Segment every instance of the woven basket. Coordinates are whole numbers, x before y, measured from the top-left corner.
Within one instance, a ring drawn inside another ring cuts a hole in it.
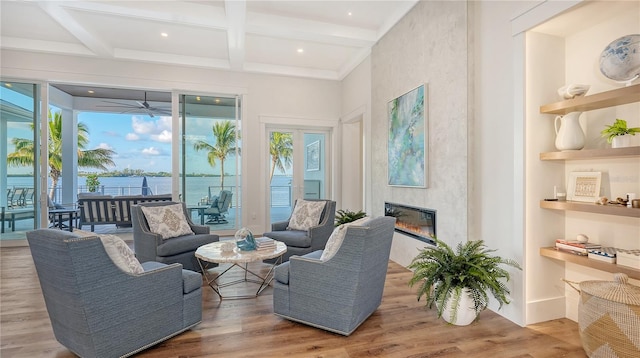
[[[580,291],[567,281],[570,285],[580,293],[580,300],[578,314],[579,331],[583,347],[588,356],[592,358],[640,358],[640,288],[627,283],[629,277],[625,274],[619,273],[614,275],[615,282],[607,281],[586,281],[579,283]]]

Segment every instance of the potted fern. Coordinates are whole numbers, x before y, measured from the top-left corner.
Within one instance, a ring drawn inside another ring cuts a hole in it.
[[[365,212],[361,210],[356,212],[345,209],[346,210],[338,210],[335,217],[335,225],[336,227],[346,223],[352,222],[362,218],[366,216]]]
[[[419,283],[418,293],[418,300],[425,295],[426,305],[431,308],[436,304],[438,318],[442,317],[447,322],[457,325],[468,325],[478,317],[479,313],[487,307],[489,300],[489,291],[501,306],[510,303],[508,296],[510,292],[505,283],[511,276],[501,265],[506,265],[521,269],[520,265],[513,260],[490,255],[496,250],[489,250],[482,240],[459,243],[455,252],[444,242],[435,238],[436,246],[422,249],[408,267],[415,272],[409,282],[410,287]]]
[[[626,147],[630,146],[630,136],[634,136],[636,133],[640,133],[640,127],[635,127],[631,128],[627,127],[627,123],[626,120],[620,119],[616,119],[613,125],[606,125],[605,129],[601,131],[601,136],[607,138],[608,143],[612,144],[612,148],[617,148]]]

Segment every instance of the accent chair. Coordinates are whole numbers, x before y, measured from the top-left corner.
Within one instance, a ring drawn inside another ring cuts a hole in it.
[[[53,229],[37,229],[26,234],[55,337],[63,345],[80,357],[126,357],[132,355],[195,326],[202,320],[202,279],[200,274],[183,269],[179,264],[166,265],[156,262],[139,263],[123,241],[115,236],[106,241],[94,234],[84,237],[75,232],[70,232]]]
[[[286,221],[272,223],[271,231],[262,235],[284,243],[287,245],[287,251],[282,257],[282,261],[285,262],[293,255],[303,255],[318,250],[324,249],[328,239],[334,229],[336,202],[331,200],[297,200],[290,218]],[[293,222],[298,221],[296,217],[306,215],[307,210],[298,210],[302,203],[313,203],[317,204],[324,203],[324,207],[318,219],[316,218],[314,223],[307,225],[294,225]]]
[[[219,241],[219,235],[210,234],[210,227],[205,225],[198,225],[194,224],[184,203],[170,202],[147,202],[131,206],[131,212],[133,231],[134,248],[136,256],[140,262],[155,261],[167,264],[174,263],[181,263],[184,269],[200,272],[200,268],[195,257],[195,252],[200,246],[214,242]],[[166,237],[151,228],[150,221],[145,215],[143,208],[159,210],[174,205],[180,205],[182,215],[178,216],[179,222],[168,220],[162,215],[159,220],[171,224],[179,224],[179,226],[188,229],[182,233],[170,227],[166,227],[175,237]]]
[[[381,304],[394,229],[395,218],[384,216],[375,218],[367,218],[336,228],[325,249],[312,252],[303,256],[291,256],[288,262],[278,265],[275,269],[273,300],[274,313],[284,318],[347,336],[354,332]]]

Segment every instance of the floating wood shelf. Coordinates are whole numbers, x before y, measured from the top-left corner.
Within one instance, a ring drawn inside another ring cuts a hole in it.
[[[640,146],[636,146],[634,147],[617,148],[597,149],[586,149],[573,151],[553,152],[546,152],[540,153],[540,160],[552,161],[557,160],[578,160],[618,158],[640,157]]]
[[[541,247],[539,255],[562,261],[569,262],[583,266],[590,267],[595,269],[612,273],[626,273],[630,278],[640,280],[640,270],[634,268],[605,262],[594,259],[590,259],[587,257],[558,251],[551,247]]]
[[[589,203],[570,201],[548,201],[540,200],[540,207],[546,209],[586,212],[611,215],[631,217],[640,218],[640,208],[629,208],[625,206],[617,205],[600,205]]]
[[[563,115],[571,112],[582,111],[586,111],[598,109],[627,104],[640,101],[640,84],[630,86],[607,91],[592,95],[584,96],[540,106],[540,113],[549,114],[556,114]]]

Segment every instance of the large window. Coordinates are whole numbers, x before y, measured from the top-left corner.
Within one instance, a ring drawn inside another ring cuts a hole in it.
[[[233,231],[241,225],[241,145],[242,147],[240,97],[181,95],[182,146],[181,167],[181,197],[188,207],[195,222],[211,226],[212,231]]]

